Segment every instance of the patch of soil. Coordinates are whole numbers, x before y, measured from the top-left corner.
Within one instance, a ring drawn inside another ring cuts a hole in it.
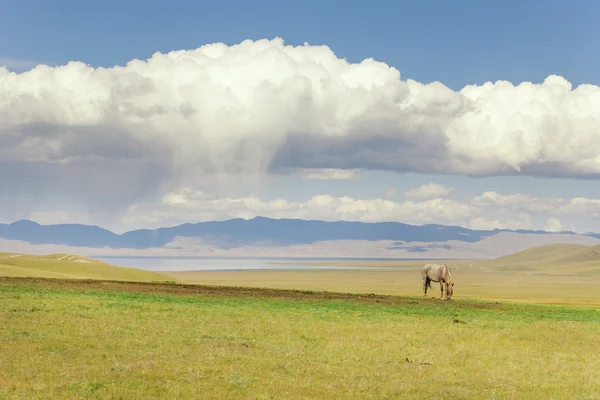
[[[229,298],[262,298],[284,300],[318,301],[327,300],[356,302],[384,306],[407,306],[428,305],[432,307],[446,308],[503,309],[508,307],[497,302],[493,303],[478,302],[466,304],[456,300],[445,301],[435,298],[416,298],[374,294],[375,293],[362,294],[320,291],[222,286],[212,286],[195,284],[155,283],[104,280],[91,280],[42,278],[0,277],[0,284],[19,285],[30,287],[87,291],[98,290],[111,292],[150,293],[161,293],[190,296]]]

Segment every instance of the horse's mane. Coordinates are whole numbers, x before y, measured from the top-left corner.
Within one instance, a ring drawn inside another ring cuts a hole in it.
[[[447,283],[452,283],[452,275],[451,275],[449,267],[445,264],[443,264],[445,267],[445,277],[444,277]]]

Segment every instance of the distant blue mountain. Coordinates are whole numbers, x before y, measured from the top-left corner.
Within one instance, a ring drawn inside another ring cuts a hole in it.
[[[235,219],[223,221],[188,223],[176,226],[151,230],[144,229],[131,231],[119,235],[97,226],[75,224],[41,225],[31,221],[23,220],[8,224],[0,224],[0,238],[25,241],[34,244],[54,244],[98,248],[102,247],[143,249],[163,246],[177,237],[196,237],[225,248],[258,243],[276,245],[309,244],[326,240],[391,240],[401,242],[441,242],[452,240],[467,242],[476,242],[485,237],[504,232],[553,234],[549,232],[528,230],[472,230],[460,227],[431,224],[419,226],[395,222],[381,222],[373,223],[340,221],[330,222],[314,220],[286,219],[274,219],[257,217],[251,220]],[[600,238],[600,234],[589,233],[585,235]]]
[[[4,224],[0,224],[0,238],[25,241],[34,244],[62,244],[81,247],[88,247],[119,246],[119,235],[105,229],[96,226],[76,224],[42,225],[27,220],[21,220],[8,225]]]

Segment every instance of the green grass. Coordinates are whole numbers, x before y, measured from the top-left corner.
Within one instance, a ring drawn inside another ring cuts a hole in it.
[[[148,282],[153,281],[163,281],[172,279],[161,273],[132,268],[117,267],[91,258],[67,254],[55,254],[43,256],[9,253],[0,253],[0,276],[17,277],[39,277],[65,279],[101,279]]]
[[[467,300],[442,301],[412,297],[180,285],[0,278],[0,399],[27,398],[136,398],[295,399],[299,398],[364,399],[408,398],[501,399],[599,399],[600,393],[600,329],[600,310],[592,307],[553,306]]]

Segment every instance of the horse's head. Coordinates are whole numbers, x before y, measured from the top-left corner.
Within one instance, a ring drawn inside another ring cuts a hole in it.
[[[448,283],[450,284],[446,284],[446,294],[445,299],[447,300],[451,300],[451,299],[453,292],[454,283]]]

